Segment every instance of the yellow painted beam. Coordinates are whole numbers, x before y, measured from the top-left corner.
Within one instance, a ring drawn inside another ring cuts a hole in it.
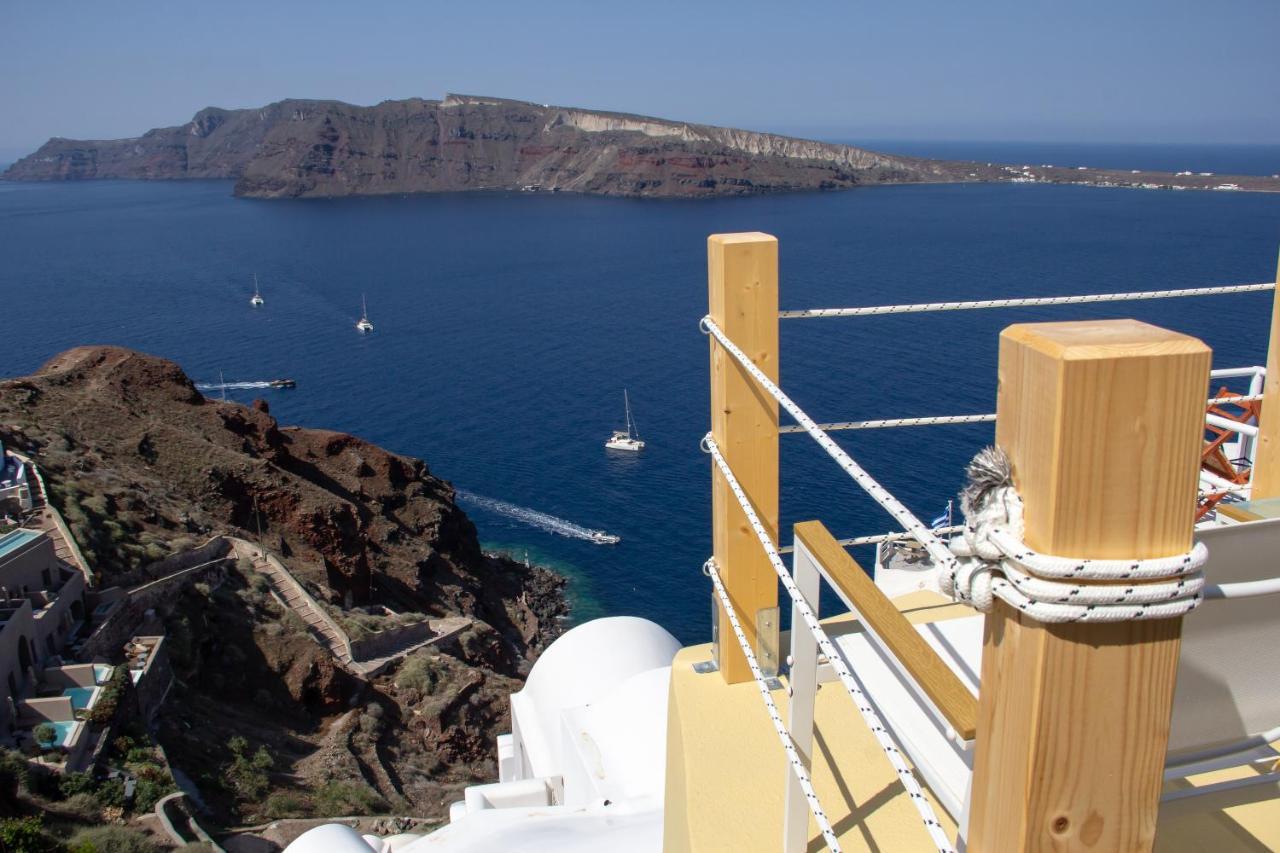
[[[950,667],[915,629],[907,619],[819,520],[797,523],[794,528],[796,542],[803,544],[826,571],[832,582],[856,607],[858,617],[886,646],[917,683],[961,738],[968,740],[975,738],[977,710],[976,699]]]

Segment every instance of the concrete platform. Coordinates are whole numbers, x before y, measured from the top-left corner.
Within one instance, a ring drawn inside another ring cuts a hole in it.
[[[781,847],[786,770],[783,753],[754,682],[726,686],[719,673],[695,674],[691,664],[711,658],[710,644],[684,648],[673,662],[669,710],[664,851],[776,851]],[[840,683],[822,684],[816,702],[814,784],[845,850],[899,853],[935,850],[897,777]],[[1155,850],[1166,853],[1212,850],[1280,851],[1280,785],[1260,784],[1162,805]],[[896,602],[913,624],[972,615],[973,611],[927,591],[904,596]],[[1250,768],[1234,768],[1172,783],[1170,789],[1255,775]],[[823,621],[831,634],[861,630],[856,620],[847,614]],[[957,830],[950,815],[933,800],[936,813],[954,840]],[[811,818],[809,851],[825,850],[822,836]],[[786,719],[787,691],[777,690],[772,697]]]

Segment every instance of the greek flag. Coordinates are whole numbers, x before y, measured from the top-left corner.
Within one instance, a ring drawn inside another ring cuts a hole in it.
[[[945,511],[931,522],[931,530],[937,530],[943,527],[951,525],[952,511],[952,502],[948,501],[947,507]]]

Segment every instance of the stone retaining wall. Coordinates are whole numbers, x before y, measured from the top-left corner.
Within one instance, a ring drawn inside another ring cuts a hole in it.
[[[376,659],[390,654],[409,645],[427,640],[433,636],[434,632],[430,623],[426,618],[421,621],[385,629],[361,638],[351,640],[352,655],[356,661],[364,661]]]

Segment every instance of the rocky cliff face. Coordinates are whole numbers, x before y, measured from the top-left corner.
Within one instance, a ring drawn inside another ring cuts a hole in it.
[[[431,475],[423,461],[394,454],[349,434],[279,425],[262,402],[252,407],[205,398],[175,363],[118,347],[79,347],[54,357],[32,376],[0,382],[0,438],[32,451],[67,500],[75,503],[89,553],[107,583],[126,578],[158,550],[145,546],[224,532],[263,542],[286,560],[291,570],[323,588],[336,607],[383,603],[437,615],[461,614],[479,618],[509,637],[516,655],[535,639],[537,615],[518,602],[530,581],[520,568],[482,555],[474,526],[453,501],[453,487]],[[106,520],[122,529],[114,538],[98,535]]]
[[[236,194],[259,197],[298,197],[498,189],[530,189],[630,196],[716,196],[792,190],[845,188],[868,183],[974,180],[999,176],[989,167],[884,155],[857,148],[732,129],[482,97],[450,95],[441,101],[412,99],[362,107],[328,101],[286,100],[258,110],[204,110],[184,126],[153,130],[136,139],[92,142],[54,139],[10,168],[4,177],[14,180],[237,178]]]
[[[190,584],[154,606],[169,638],[177,681],[160,715],[160,738],[174,763],[196,781],[218,820],[229,824],[274,817],[349,813],[348,808],[439,816],[465,784],[493,777],[492,743],[510,725],[507,699],[540,649],[558,633],[565,608],[561,581],[549,572],[482,554],[474,526],[454,503],[452,486],[433,476],[422,461],[389,452],[351,435],[279,425],[262,402],[251,407],[204,398],[176,363],[124,349],[98,346],[67,350],[27,377],[0,381],[0,440],[35,457],[59,507],[103,585],[131,586],[151,578],[150,564],[222,532],[261,542],[281,557],[350,630],[386,612],[470,617],[472,627],[443,645],[423,651],[369,683],[342,670],[248,565],[231,564],[218,584]],[[266,787],[273,796],[249,795],[227,780],[228,743],[235,736],[267,749],[276,764]]]

